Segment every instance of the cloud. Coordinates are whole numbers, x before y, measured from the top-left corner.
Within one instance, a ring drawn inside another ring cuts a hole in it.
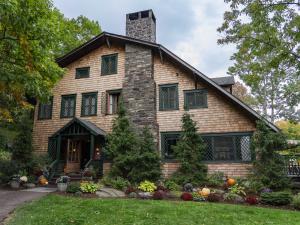
[[[152,8],[157,20],[157,38],[158,42],[164,45],[176,54],[208,76],[222,76],[226,75],[227,68],[231,63],[229,59],[235,49],[231,46],[217,46],[218,34],[216,30],[222,23],[223,14],[226,8],[226,4],[222,1],[200,0],[128,0],[124,1],[116,0],[105,1],[93,0],[76,1],[72,0],[54,0],[54,5],[64,13],[68,17],[75,17],[82,15],[99,22],[103,30],[114,33],[121,34],[125,34],[125,15],[128,13]]]

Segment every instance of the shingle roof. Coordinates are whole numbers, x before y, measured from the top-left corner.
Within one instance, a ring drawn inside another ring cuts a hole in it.
[[[235,81],[233,76],[225,76],[223,77],[219,77],[211,78],[214,82],[221,86],[226,86],[235,84]]]
[[[264,118],[260,115],[254,110],[246,104],[225,90],[219,85],[214,81],[180,58],[172,52],[163,46],[159,44],[129,37],[125,36],[106,32],[103,32],[97,36],[96,36],[89,41],[56,60],[58,64],[62,67],[64,67],[76,60],[82,57],[90,52],[104,44],[111,45],[111,43],[131,43],[148,47],[160,55],[161,59],[168,58],[180,66],[187,71],[196,79],[202,79],[200,80],[213,88],[225,97],[245,111],[251,116],[257,119],[265,121],[268,126],[274,131],[279,132],[280,130],[272,123]]]

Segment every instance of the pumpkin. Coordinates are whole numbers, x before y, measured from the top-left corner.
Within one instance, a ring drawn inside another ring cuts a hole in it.
[[[231,178],[228,178],[227,181],[228,186],[232,186],[236,184],[236,183],[235,179]]]
[[[39,183],[42,185],[47,185],[48,184],[48,180],[43,176],[40,176],[39,179]]]
[[[207,188],[203,188],[199,193],[201,196],[206,197],[210,194],[210,189]]]

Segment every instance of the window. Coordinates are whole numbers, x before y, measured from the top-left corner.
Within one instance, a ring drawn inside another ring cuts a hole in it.
[[[76,98],[76,94],[72,94],[74,95],[66,95],[62,96],[61,107],[61,118],[75,117],[73,116],[75,116]]]
[[[161,142],[162,158],[167,159],[174,159],[174,153],[173,146],[175,146],[176,145],[178,140],[179,140],[180,134],[180,132],[170,132],[166,133],[161,133]]]
[[[160,85],[159,88],[159,109],[162,110],[174,110],[178,109],[178,85],[176,84],[170,84],[168,85]]]
[[[120,101],[121,91],[119,90],[115,90],[117,91],[109,91],[108,94],[108,108],[107,113],[110,114],[116,114],[118,109],[119,101]]]
[[[222,134],[203,136],[203,140],[204,140],[206,144],[205,159],[207,161],[252,161],[252,154],[250,148],[250,144],[251,134]]]
[[[75,78],[78,79],[83,78],[87,78],[89,77],[90,67],[83,67],[81,68],[76,68],[76,74]]]
[[[205,108],[207,107],[207,90],[201,89],[195,89],[197,90],[192,90],[184,91],[184,105],[186,109],[190,109]]]
[[[117,72],[117,54],[110,54],[112,55],[108,55],[102,56],[101,71],[101,75],[105,75],[116,74]]]
[[[81,116],[90,116],[97,115],[97,92],[93,92],[95,93],[86,93],[82,94],[82,103],[81,112]]]
[[[52,117],[52,111],[53,101],[53,97],[51,97],[48,103],[41,103],[39,104],[38,113],[38,119],[40,120],[47,119],[51,119]]]

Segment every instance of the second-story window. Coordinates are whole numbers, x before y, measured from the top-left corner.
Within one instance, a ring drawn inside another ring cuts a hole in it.
[[[116,74],[117,72],[117,62],[118,54],[113,54],[109,55],[106,55],[102,56],[101,61],[101,75],[107,75]]]
[[[86,93],[82,94],[82,101],[81,116],[90,116],[97,115],[97,92],[92,92],[94,93]]]
[[[81,68],[76,68],[76,73],[75,78],[78,79],[84,78],[88,78],[90,73],[90,67],[83,67]]]
[[[178,109],[178,85],[176,84],[168,84],[166,85],[160,85],[159,88],[159,109],[162,110],[174,110]]]
[[[203,108],[207,108],[207,90],[203,89],[195,89],[197,90],[192,90],[184,91],[184,105],[186,109],[192,109]]]
[[[39,103],[38,114],[38,118],[39,120],[50,119],[52,118],[52,111],[53,101],[53,97],[51,97],[49,101],[50,102],[44,103]]]
[[[121,92],[119,91],[113,91],[108,93],[108,114],[116,114],[118,110],[118,107],[120,99]]]
[[[61,118],[75,117],[76,99],[76,94],[71,94],[73,95],[64,95],[62,96],[61,105]]]

